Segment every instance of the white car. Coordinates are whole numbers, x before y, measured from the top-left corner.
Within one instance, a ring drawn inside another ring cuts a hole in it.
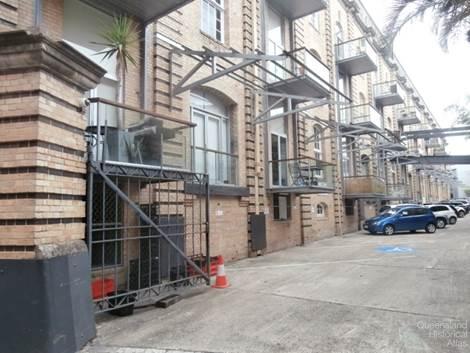
[[[430,208],[436,218],[436,222],[437,228],[441,229],[446,227],[447,223],[448,224],[454,225],[457,221],[457,216],[454,210],[448,205],[437,204],[435,205],[426,205],[426,207]]]

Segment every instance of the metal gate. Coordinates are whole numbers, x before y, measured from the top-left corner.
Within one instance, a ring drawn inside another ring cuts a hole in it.
[[[92,270],[92,290],[95,312],[115,311],[152,300],[186,286],[209,282],[210,265],[209,238],[208,179],[207,175],[190,172],[119,164],[97,163],[91,162],[88,178],[87,227],[87,239]]]

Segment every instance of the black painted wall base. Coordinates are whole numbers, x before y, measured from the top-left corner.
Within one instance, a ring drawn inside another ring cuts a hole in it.
[[[74,353],[78,351],[91,339],[95,337],[96,333],[90,286],[90,269],[88,253],[85,246],[78,246],[70,254],[64,254],[56,249],[49,254],[50,258],[44,258],[33,260],[0,260],[0,352],[11,353]]]

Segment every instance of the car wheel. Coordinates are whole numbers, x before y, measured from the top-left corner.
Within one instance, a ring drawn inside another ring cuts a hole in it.
[[[386,225],[384,228],[384,234],[387,235],[393,235],[395,230],[394,231],[394,227],[391,225]]]
[[[461,218],[463,218],[465,216],[465,212],[463,211],[459,211],[458,213],[458,217]]]
[[[447,223],[446,223],[445,219],[441,218],[438,218],[436,222],[437,227],[438,229],[442,229],[446,227]]]
[[[457,223],[457,218],[455,217],[450,217],[449,222],[449,224],[453,225]]]
[[[425,231],[428,233],[435,233],[437,228],[436,229],[436,225],[432,223],[428,223],[425,229]]]

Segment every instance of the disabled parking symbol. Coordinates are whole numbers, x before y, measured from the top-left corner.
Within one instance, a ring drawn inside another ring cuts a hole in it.
[[[380,253],[390,254],[391,253],[396,254],[396,253],[400,254],[407,253],[414,253],[415,249],[411,247],[396,245],[388,245],[386,246],[380,246],[376,248],[376,251]]]

